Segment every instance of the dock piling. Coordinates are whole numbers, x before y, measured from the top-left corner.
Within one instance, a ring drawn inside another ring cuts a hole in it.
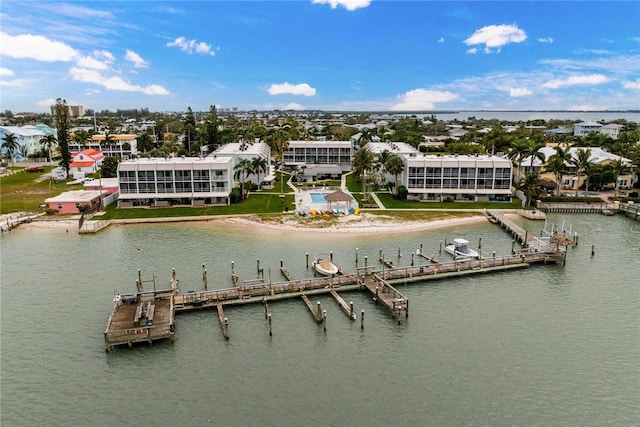
[[[361,330],[364,330],[364,318],[365,310],[361,310]]]
[[[358,254],[359,250],[357,247],[355,250],[355,262],[357,266],[358,263]]]
[[[308,270],[309,266],[309,253],[306,253],[306,267]]]
[[[327,327],[326,328],[327,323],[327,314],[325,309],[322,314],[323,328],[323,329],[326,333]]]
[[[269,332],[269,336],[272,336],[272,316],[270,312],[268,315]]]

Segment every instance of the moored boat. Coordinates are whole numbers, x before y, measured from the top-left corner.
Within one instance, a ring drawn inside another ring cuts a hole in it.
[[[330,255],[324,253],[316,254],[314,263],[313,264],[314,269],[319,273],[323,275],[331,276],[337,274],[339,269],[331,260]]]
[[[469,242],[466,240],[461,238],[457,238],[450,242],[445,245],[445,251],[457,258],[461,257],[466,258],[478,258],[478,252],[468,247]]]

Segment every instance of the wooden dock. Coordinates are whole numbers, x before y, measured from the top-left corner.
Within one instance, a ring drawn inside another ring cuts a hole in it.
[[[131,345],[141,342],[151,343],[155,340],[166,339],[173,341],[175,328],[174,321],[175,314],[208,309],[216,309],[224,338],[229,339],[228,320],[224,314],[224,306],[260,303],[265,306],[265,318],[269,319],[268,302],[294,298],[302,299],[317,322],[324,323],[326,311],[312,304],[310,295],[330,294],[346,315],[354,321],[356,317],[352,304],[348,305],[338,293],[345,291],[368,291],[375,302],[387,308],[398,322],[409,316],[409,300],[393,285],[400,284],[414,284],[454,277],[527,267],[532,264],[564,263],[566,251],[559,249],[557,245],[546,245],[544,250],[529,248],[512,255],[487,258],[455,260],[424,265],[398,266],[379,269],[373,266],[357,268],[355,272],[331,277],[327,276],[265,284],[264,279],[248,280],[230,288],[187,292],[179,296],[177,290],[178,281],[173,271],[170,289],[141,293],[141,286],[136,294],[117,296],[105,332],[105,346],[107,350],[119,345]],[[136,283],[142,285],[140,278]],[[270,322],[269,329],[272,334]]]
[[[623,214],[627,217],[636,220],[640,218],[640,205],[633,204],[630,202],[628,203],[620,203],[619,208],[618,206],[617,212]]]

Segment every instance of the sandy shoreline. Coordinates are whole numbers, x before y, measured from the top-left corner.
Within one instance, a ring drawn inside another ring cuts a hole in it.
[[[386,215],[363,214],[341,217],[331,221],[293,218],[284,216],[273,220],[263,220],[257,216],[250,215],[215,217],[199,218],[172,218],[130,221],[114,221],[110,227],[132,224],[148,224],[170,222],[188,223],[198,227],[228,229],[256,232],[265,234],[276,233],[314,234],[319,235],[338,232],[342,234],[356,235],[366,235],[386,233],[397,233],[423,231],[453,226],[475,224],[487,221],[484,215],[480,214],[473,216],[440,219],[408,220],[396,218],[391,214]],[[37,219],[31,222],[19,225],[20,229],[29,230],[45,230],[78,233],[78,217],[70,217],[62,219]]]

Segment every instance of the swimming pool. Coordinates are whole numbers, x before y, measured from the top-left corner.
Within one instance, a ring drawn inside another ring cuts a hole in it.
[[[309,193],[312,203],[319,203],[317,204],[323,203],[327,203],[325,196],[329,193]]]

